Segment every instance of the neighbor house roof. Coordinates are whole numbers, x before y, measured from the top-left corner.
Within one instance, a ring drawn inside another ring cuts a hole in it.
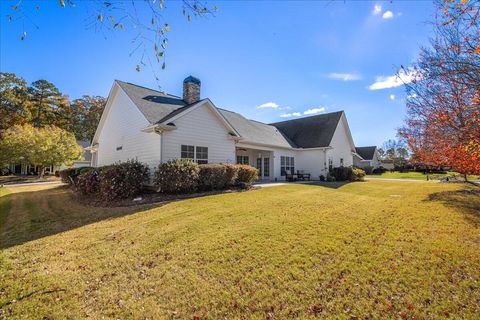
[[[364,160],[372,160],[374,156],[376,148],[376,146],[367,146],[365,147],[356,147],[356,153],[361,156]]]
[[[260,144],[276,146],[290,148],[295,146],[292,142],[287,139],[278,129],[273,126],[256,121],[247,119],[238,113],[222,109],[218,109],[220,112],[226,119],[237,131],[243,139],[242,142],[248,143],[248,142]]]
[[[89,147],[91,143],[90,142],[89,140],[76,140],[77,144],[81,146],[81,147],[85,149],[85,148]],[[85,160],[81,160],[84,161],[91,161],[92,155],[90,151],[85,150],[83,154],[83,156]]]
[[[151,89],[118,80],[116,82],[125,92],[143,114],[150,123],[154,124],[160,122],[175,111],[188,105],[179,97],[167,94]]]
[[[319,115],[280,122],[270,124],[276,127],[298,147],[303,148],[328,147],[330,144],[338,124],[344,111],[341,111]]]

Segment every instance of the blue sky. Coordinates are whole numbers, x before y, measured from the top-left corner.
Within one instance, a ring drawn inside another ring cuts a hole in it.
[[[392,77],[402,64],[407,66],[416,59],[420,45],[426,45],[432,29],[427,22],[433,19],[434,7],[431,1],[365,1],[287,2],[221,1],[208,3],[218,5],[219,9],[215,17],[188,21],[183,17],[180,3],[166,0],[165,18],[171,27],[166,56],[167,70],[158,72],[162,89],[172,94],[181,95],[183,78],[191,74],[202,80],[202,98],[209,97],[217,106],[236,111],[250,118],[269,123],[324,112],[345,110],[356,145],[381,145],[383,141],[394,137],[405,116],[404,88]],[[102,33],[86,26],[93,2],[77,1],[77,8],[61,8],[56,1],[43,3],[39,12],[28,14],[30,18],[9,23],[6,18],[15,0],[0,3],[0,70],[6,72],[13,72],[29,81],[45,78],[57,85],[62,92],[76,98],[84,94],[107,96],[114,78],[154,88],[159,86],[150,70],[134,71],[140,57],[129,55],[134,48],[130,42],[134,34],[132,30]],[[19,40],[24,27],[27,32],[26,40]]]

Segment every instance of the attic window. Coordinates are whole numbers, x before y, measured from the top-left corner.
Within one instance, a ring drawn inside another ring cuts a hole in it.
[[[236,136],[236,134],[232,132],[227,133],[231,136]]]
[[[123,149],[123,146],[118,146],[117,148],[116,146],[116,151],[119,151]]]
[[[174,126],[176,125],[172,122],[167,123],[168,126]]]

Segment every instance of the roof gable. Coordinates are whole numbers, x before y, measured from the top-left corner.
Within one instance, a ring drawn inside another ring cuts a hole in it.
[[[361,156],[364,160],[372,160],[374,157],[376,146],[368,146],[364,147],[356,147],[356,153]]]
[[[298,147],[303,148],[328,147],[330,144],[339,122],[344,111],[330,113],[297,119],[274,123],[270,124],[277,128],[290,140]]]
[[[295,145],[291,142],[274,126],[252,120],[247,119],[238,113],[223,109],[218,109],[219,111],[226,119],[238,132],[242,138],[242,141],[257,144],[268,145],[289,148],[295,147]]]
[[[162,93],[158,91],[133,84],[117,80],[114,80],[133,102],[151,124],[157,123],[178,109],[185,107],[186,103],[179,97]]]

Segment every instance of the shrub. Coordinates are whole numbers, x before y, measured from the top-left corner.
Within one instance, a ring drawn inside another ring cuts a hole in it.
[[[238,173],[239,169],[237,165],[231,164],[222,164],[225,166],[226,172],[227,187],[235,184],[238,176]]]
[[[62,182],[66,183],[72,186],[76,185],[78,176],[86,172],[88,172],[94,169],[93,167],[81,167],[79,168],[70,168],[60,171],[59,170],[59,175],[61,178]]]
[[[327,182],[335,182],[336,180],[336,178],[332,175],[329,173],[328,172],[326,179]]]
[[[364,170],[366,174],[370,174],[369,175],[373,173],[374,168],[371,166],[366,166],[362,168],[359,168]]]
[[[76,188],[78,192],[85,196],[93,195],[94,194],[98,194],[100,190],[100,183],[99,170],[92,169],[81,174],[77,177]]]
[[[237,175],[238,170],[236,166],[228,164],[206,164],[200,165],[199,180],[199,188],[203,190],[219,190],[224,189],[229,186],[233,184]]]
[[[238,170],[237,179],[237,183],[244,184],[248,186],[250,186],[254,181],[258,179],[258,169],[255,168],[249,165],[237,165]]]
[[[352,172],[352,168],[350,167],[337,167],[332,169],[331,175],[334,176],[336,181],[347,181],[351,180]]]
[[[350,178],[350,181],[363,181],[366,174],[367,173],[363,170],[359,168],[353,168],[352,170],[352,174]]]
[[[177,159],[175,160],[171,160],[165,163],[159,165],[158,169],[155,172],[154,180],[153,182],[158,192],[169,193],[186,193],[195,191],[198,185],[199,179],[199,174],[200,170],[199,165],[191,160],[185,159]]]
[[[60,179],[61,177],[62,182],[66,183],[70,185],[73,185],[74,181],[73,178],[75,174],[76,170],[76,168],[70,168],[62,170],[59,173]]]
[[[320,175],[320,178],[319,176],[320,181],[323,181],[321,182],[325,181],[325,176],[324,175]]]
[[[99,194],[101,199],[107,201],[112,201],[118,199],[123,199],[131,197],[138,194],[142,189],[144,184],[148,179],[149,170],[147,166],[137,161],[131,160],[111,165],[100,168],[98,176],[99,182]],[[94,178],[91,177],[92,187],[94,184]]]
[[[373,169],[372,172],[374,174],[381,174],[387,171],[384,167],[378,167],[380,168]]]

